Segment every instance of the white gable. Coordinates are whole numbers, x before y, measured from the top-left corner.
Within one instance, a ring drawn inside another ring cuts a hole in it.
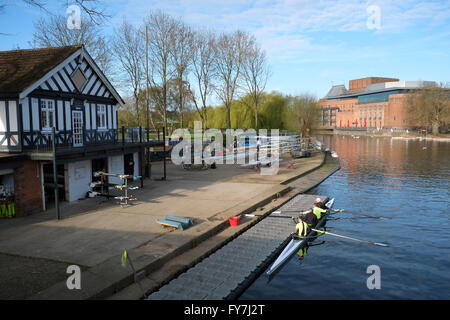
[[[82,47],[74,53],[60,64],[45,75],[43,77],[27,88],[20,94],[20,99],[24,98],[35,89],[40,89],[48,91],[71,93],[80,93],[86,95],[107,98],[114,98],[118,101],[119,105],[123,105],[123,101],[120,96],[111,84],[99,69],[88,53]],[[80,81],[81,77],[86,77],[86,81]],[[82,84],[80,88],[80,83]]]

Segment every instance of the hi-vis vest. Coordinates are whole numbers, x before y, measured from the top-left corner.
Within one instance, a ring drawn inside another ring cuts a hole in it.
[[[307,235],[308,231],[308,224],[302,221],[296,225],[296,230],[298,230],[298,236],[303,237],[305,237]]]
[[[316,215],[317,219],[320,219],[323,213],[324,213],[328,210],[326,210],[316,207],[313,208],[313,213]]]

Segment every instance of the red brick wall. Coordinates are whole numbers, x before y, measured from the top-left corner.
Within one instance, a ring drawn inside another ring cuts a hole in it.
[[[355,122],[359,116],[358,110],[357,99],[347,99],[345,100],[320,100],[317,105],[322,111],[322,106],[325,107],[324,120],[324,124],[325,125],[321,126],[321,114],[319,114],[319,118],[317,126],[323,129],[331,129],[335,127],[335,126],[339,128],[341,126],[346,128],[349,123],[351,128],[355,126]],[[329,110],[325,109],[329,107],[333,108],[337,107],[340,110],[335,118],[335,110],[332,110],[332,118],[333,122],[331,127],[328,126],[328,111]],[[358,127],[360,127],[359,118],[358,120]]]
[[[15,169],[14,172],[15,195],[16,207],[16,216],[23,216],[42,210],[42,189],[40,165],[38,161],[26,160],[21,167]]]
[[[357,127],[359,128],[364,127],[364,115],[367,114],[366,127],[376,128],[380,128],[380,120],[381,122],[381,128],[408,128],[415,124],[413,124],[408,121],[408,112],[406,104],[408,94],[391,94],[388,102],[378,102],[363,104],[357,104],[357,99],[339,100],[327,101],[329,100],[320,100],[317,105],[320,110],[323,107],[338,107],[340,111],[338,113],[336,119],[336,128],[346,128],[349,123],[351,128],[356,128],[356,119],[358,122]],[[327,111],[325,111],[325,126],[320,126],[320,116],[319,119],[318,128],[325,129],[330,129],[335,126],[328,127],[327,122]],[[377,115],[375,122],[374,115],[375,111]],[[370,121],[369,113],[373,117]],[[362,122],[360,117],[362,114]],[[382,106],[381,110],[378,108]],[[379,116],[380,112],[382,116]]]
[[[399,79],[393,78],[373,77],[369,77],[365,78],[350,80],[349,83],[349,90],[351,93],[364,91],[368,85],[376,83],[390,82],[399,81]]]

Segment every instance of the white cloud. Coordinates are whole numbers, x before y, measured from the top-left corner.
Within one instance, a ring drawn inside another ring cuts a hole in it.
[[[340,64],[351,65],[356,56],[359,63],[368,65],[385,61],[392,55],[392,51],[403,52],[402,45],[380,40],[378,44],[360,44],[353,40],[360,36],[374,37],[380,35],[405,34],[410,39],[415,29],[440,31],[443,39],[448,39],[447,30],[450,18],[450,1],[376,0],[363,1],[359,0],[259,0],[255,1],[239,0],[164,0],[146,1],[132,0],[126,1],[112,0],[113,6],[118,8],[115,19],[124,15],[131,21],[139,24],[150,9],[161,9],[174,16],[178,16],[191,26],[211,28],[217,31],[233,31],[238,28],[253,33],[267,53],[270,63],[274,65],[291,66],[290,70],[300,70],[305,64],[317,64],[321,77],[339,77],[330,65],[323,67],[319,64],[335,64],[337,69]],[[379,6],[381,15],[381,30],[369,30],[366,23],[369,17],[366,9],[372,5]],[[347,33],[351,34],[352,38],[346,37]],[[416,42],[414,46],[420,46],[420,42]],[[358,33],[355,38],[353,33]],[[412,44],[407,48],[413,48]]]
[[[314,1],[308,0],[266,0],[252,1],[238,0],[214,1],[208,0],[146,1],[132,0],[125,2],[117,0],[113,0],[114,6],[120,8],[115,19],[124,15],[130,20],[139,23],[149,10],[157,8],[163,10],[172,15],[181,17],[189,24],[195,26],[213,28],[218,31],[231,31],[239,28],[253,33],[268,52],[271,57],[280,59],[295,56],[302,50],[323,49],[332,49],[332,47],[322,48],[307,35],[313,32],[375,32],[366,28],[366,23],[368,16],[366,9],[371,5],[379,6],[381,11],[381,30],[375,31],[380,33],[400,32],[424,22],[435,25],[447,22],[450,15],[450,3],[437,1],[390,1],[386,0],[372,1],[348,0],[333,1],[319,0]]]

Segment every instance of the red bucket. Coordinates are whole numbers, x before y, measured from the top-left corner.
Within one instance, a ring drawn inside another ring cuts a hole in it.
[[[233,226],[237,226],[240,218],[239,216],[232,216],[234,217],[230,217],[229,220],[230,226],[235,227]]]

